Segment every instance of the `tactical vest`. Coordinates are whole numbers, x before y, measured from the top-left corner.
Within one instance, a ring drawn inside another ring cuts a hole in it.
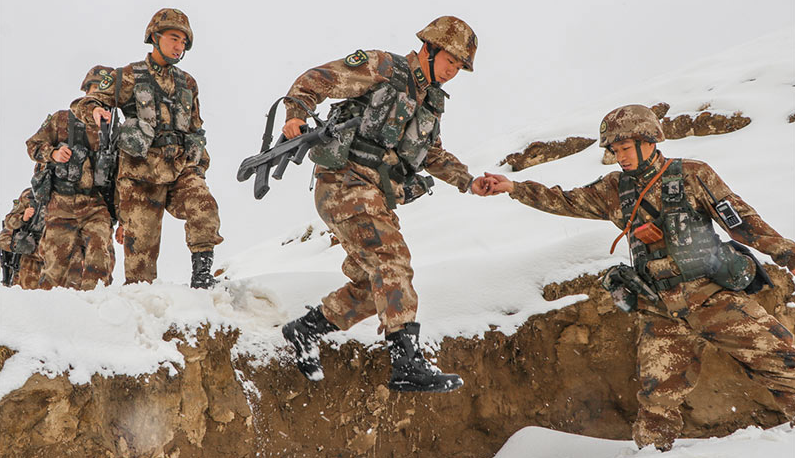
[[[52,190],[60,194],[67,195],[73,195],[78,193],[87,195],[91,193],[92,189],[85,189],[80,187],[80,183],[82,178],[84,162],[92,159],[92,153],[89,146],[88,138],[86,134],[86,125],[75,117],[73,113],[69,110],[67,127],[68,139],[67,145],[72,152],[68,161],[64,163],[55,162],[51,164],[52,172]]]
[[[715,232],[710,218],[695,211],[688,203],[684,191],[684,179],[682,171],[682,159],[675,159],[661,177],[661,213],[655,221],[655,225],[662,230],[666,246],[662,249],[650,252],[648,246],[633,235],[635,230],[645,222],[639,217],[633,221],[629,237],[630,252],[635,269],[642,278],[658,290],[670,289],[680,283],[704,277],[712,277],[720,268],[723,261],[721,257],[722,245],[718,236]],[[623,217],[623,226],[628,221],[639,194],[631,177],[622,173],[619,183],[619,195]],[[646,264],[650,261],[664,258],[669,255],[680,271],[680,275],[663,279],[652,278],[647,271]]]

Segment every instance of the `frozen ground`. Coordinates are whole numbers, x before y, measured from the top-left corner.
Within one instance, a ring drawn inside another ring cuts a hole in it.
[[[472,21],[481,42],[475,74],[461,74],[447,89],[454,94],[443,124],[445,144],[478,174],[486,170],[566,188],[586,184],[616,168],[600,164],[602,152],[596,145],[579,154],[513,174],[495,165],[501,158],[532,141],[578,135],[594,137],[603,114],[621,104],[668,102],[671,115],[694,112],[704,105],[723,113],[741,111],[754,122],[734,134],[663,142],[659,147],[668,156],[705,160],[784,237],[795,238],[795,124],[786,121],[795,110],[795,8],[790,2],[761,2],[753,10],[739,2],[673,2],[661,12],[652,2],[580,1],[538,12],[529,7],[507,17],[461,2],[447,8],[435,5],[427,16],[451,12]],[[181,6],[192,17],[198,40],[183,67],[198,78],[214,162],[208,181],[220,200],[226,241],[219,249],[219,263],[229,277],[225,290],[194,291],[181,284],[189,271],[180,223],[168,222],[160,267],[164,280],[153,285],[113,286],[86,293],[59,290],[48,292],[0,288],[0,343],[17,351],[0,373],[0,397],[20,386],[34,371],[52,375],[68,372],[73,383],[86,383],[92,374],[142,374],[183,363],[175,344],[159,338],[170,327],[191,330],[203,322],[242,329],[236,352],[252,354],[265,362],[283,343],[278,327],[345,281],[339,270],[344,254],[339,246],[331,247],[307,190],[309,167],[292,168],[261,203],[251,197],[251,182],[240,186],[232,177],[239,161],[259,146],[264,110],[303,69],[359,48],[411,49],[416,45],[397,32],[421,27],[428,21],[399,11],[389,27],[364,22],[358,9],[345,18],[368,31],[365,40],[342,27],[341,12],[319,6],[322,12],[340,18],[333,26],[309,16],[308,31],[337,37],[340,41],[304,49],[263,51],[286,26],[273,15],[235,15],[217,6]],[[531,315],[578,301],[574,296],[551,303],[541,298],[541,286],[627,260],[623,241],[612,258],[607,251],[618,230],[608,223],[553,217],[523,206],[504,196],[486,198],[464,195],[440,182],[434,194],[398,211],[405,236],[412,251],[424,341],[431,347],[445,336],[479,336],[492,325],[509,335]],[[3,3],[0,16],[2,155],[1,204],[17,196],[30,165],[20,147],[48,112],[67,106],[85,70],[97,61],[117,66],[144,56],[144,48],[137,40],[147,19],[161,5],[140,1],[131,12],[116,4],[112,16],[135,17],[103,36],[108,44],[88,60],[81,46],[54,53],[48,40],[45,52],[57,60],[68,53],[63,79],[17,69],[33,67],[29,56],[11,45],[28,36],[12,19],[34,7]],[[659,452],[637,449],[630,443],[580,437],[529,427],[516,433],[497,456],[504,458],[535,456],[651,456]],[[795,433],[784,426],[765,432],[752,428],[723,439],[679,441],[667,457],[792,457]],[[622,42],[653,53],[629,52],[639,60],[624,73],[614,41],[624,36],[603,23],[613,13],[625,18],[635,37],[643,37],[633,20],[653,10],[664,18],[678,8],[691,14],[681,18],[673,34]],[[369,345],[379,341],[374,318],[335,338],[356,339]],[[564,35],[554,35],[572,7],[588,10],[591,20],[575,19]],[[304,233],[309,224],[316,230],[307,243],[281,243]],[[86,17],[100,16],[99,3],[87,2]],[[223,25],[228,33],[209,39],[211,28]],[[718,36],[725,47],[707,44],[700,45],[709,36]],[[516,42],[529,47],[516,62]],[[299,45],[309,40],[309,33],[293,35]],[[230,34],[240,39],[241,49],[229,45]],[[57,4],[51,14],[72,15]],[[233,61],[219,54],[229,48]],[[102,30],[109,20],[94,22]],[[535,48],[544,60],[532,59]],[[260,17],[269,27],[255,26]]]

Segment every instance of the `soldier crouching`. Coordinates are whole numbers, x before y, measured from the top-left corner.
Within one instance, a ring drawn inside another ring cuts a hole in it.
[[[199,111],[198,88],[192,76],[175,66],[193,44],[193,35],[187,16],[177,9],[165,8],[155,14],[146,29],[144,43],[152,44],[153,49],[144,61],[133,63],[110,75],[114,78],[121,78],[118,88],[108,85],[72,103],[72,108],[78,117],[88,124],[99,125],[101,117],[109,121],[111,116],[106,107],[120,107],[125,116],[119,139],[119,162],[117,186],[119,219],[123,228],[123,241],[125,253],[125,283],[152,282],[157,276],[157,259],[159,254],[163,213],[167,211],[178,219],[185,220],[186,241],[192,257],[191,287],[207,288],[216,283],[211,272],[214,247],[224,240],[219,234],[220,224],[217,204],[205,182],[205,173],[209,165],[209,157],[205,148],[206,140]]]
[[[655,113],[642,105],[628,105],[608,113],[600,126],[600,145],[614,153],[623,170],[608,175],[587,186],[564,191],[559,187],[550,188],[532,181],[514,183],[503,176],[488,174],[494,192],[509,192],[512,198],[542,211],[565,216],[609,220],[623,231],[612,247],[626,234],[633,266],[617,266],[609,270],[602,283],[626,311],[636,310],[639,329],[637,364],[641,387],[638,393],[639,409],[632,436],[639,447],[651,444],[662,450],[670,449],[684,426],[679,407],[695,386],[700,372],[700,356],[707,342],[730,355],[745,368],[751,379],[768,389],[786,417],[795,422],[795,347],[792,333],[759,305],[752,294],[769,282],[763,268],[742,243],[770,255],[775,262],[795,273],[795,242],[778,234],[747,204],[733,192],[705,162],[683,159],[666,159],[655,146],[665,138]],[[714,220],[734,239],[724,244],[713,230]]]

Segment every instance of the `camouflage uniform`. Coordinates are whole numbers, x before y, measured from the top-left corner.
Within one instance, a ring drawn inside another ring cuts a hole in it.
[[[102,195],[94,187],[92,161],[87,158],[82,164],[81,176],[72,193],[63,192],[53,189],[47,208],[45,223],[46,229],[40,243],[40,251],[45,261],[39,286],[47,290],[58,286],[65,287],[69,283],[84,290],[93,289],[99,280],[108,285],[112,282],[112,270],[114,263],[112,240],[112,219]],[[47,118],[39,131],[26,141],[29,157],[43,166],[55,165],[52,155],[59,145],[68,141],[69,110],[62,110]],[[87,148],[92,151],[98,150],[98,133],[95,126],[86,125]],[[82,276],[78,281],[76,264],[82,257]],[[73,277],[70,281],[66,280],[71,270]]]
[[[196,157],[189,157],[184,146],[179,141],[161,146],[152,146],[139,157],[120,151],[117,186],[118,198],[118,215],[124,230],[125,269],[126,283],[145,281],[150,282],[157,277],[157,260],[159,253],[162,217],[165,209],[177,219],[185,220],[186,242],[192,254],[210,251],[224,239],[219,235],[220,223],[217,204],[205,182],[205,173],[209,165],[209,157],[204,147]],[[188,74],[170,65],[164,67],[157,64],[149,53],[145,62],[128,65],[122,69],[122,78],[118,101],[115,96],[114,84],[100,86],[99,90],[73,102],[71,108],[80,119],[93,126],[92,110],[99,106],[121,106],[127,120],[138,118],[134,88],[136,84],[133,67],[145,68],[156,85],[168,96],[175,96],[175,74],[184,75],[186,86],[191,95],[190,100],[181,100],[182,106],[190,106],[189,130],[193,133],[200,132],[203,123],[199,111],[198,90],[195,80]],[[156,108],[158,126],[174,126],[174,121],[165,102]],[[152,145],[162,144],[167,132],[159,132]],[[117,79],[117,70],[110,75]],[[181,138],[181,133],[171,132]]]
[[[680,283],[672,288],[658,291],[662,303],[655,305],[639,297],[637,320],[639,325],[638,364],[641,386],[638,396],[640,410],[632,434],[640,447],[653,443],[661,448],[668,448],[683,427],[679,406],[694,387],[700,371],[700,355],[707,341],[728,353],[745,367],[752,378],[770,390],[788,418],[795,418],[795,349],[793,335],[746,293],[730,291],[706,277]],[[774,230],[747,204],[729,188],[707,164],[694,160],[683,160],[684,192],[688,204],[708,221],[715,220],[736,240],[771,256],[776,263],[795,270],[795,242],[782,237]],[[548,188],[532,181],[515,184],[510,196],[531,207],[558,215],[611,221],[621,229],[626,223],[619,195],[620,172],[614,172],[587,186],[564,191],[559,187]],[[711,204],[712,200],[696,178],[701,179],[718,200],[727,199],[738,212],[744,223],[730,230],[720,219]],[[654,280],[670,278],[681,273],[670,256],[646,264]],[[646,172],[633,179],[637,190],[643,189],[666,160],[659,153]],[[658,179],[644,198],[656,209],[661,209],[662,184]],[[654,220],[641,205],[637,219],[649,221]],[[665,239],[648,246],[651,252],[665,246]],[[639,242],[631,234],[630,244]]]
[[[14,199],[14,205],[10,213],[7,214],[3,222],[3,227],[0,233],[0,248],[4,251],[10,252],[13,232],[18,229],[24,224],[23,217],[24,211],[29,207],[35,207],[35,203],[31,189],[27,188],[21,194],[18,199]],[[24,289],[34,289],[38,287],[38,284],[43,262],[38,252],[28,255],[24,255],[20,256],[19,269],[13,280],[13,285],[19,285]]]
[[[342,168],[333,170],[320,166],[316,168],[317,184],[315,194],[315,202],[319,215],[339,239],[347,255],[342,267],[344,273],[351,281],[322,299],[322,311],[329,321],[343,330],[376,313],[387,333],[401,329],[405,323],[414,321],[417,308],[417,295],[412,285],[413,271],[410,265],[410,253],[401,234],[398,217],[388,205],[381,183],[381,177],[376,169],[349,160]],[[362,96],[379,84],[389,81],[396,69],[393,55],[380,51],[359,51],[345,58],[308,70],[295,81],[288,94],[302,101],[311,109],[327,98],[347,99]],[[441,141],[437,140],[429,150],[423,164],[430,174],[466,192],[474,178],[457,158],[442,148]],[[416,90],[417,105],[421,106],[431,82],[420,68],[417,54],[413,52],[406,56]],[[287,118],[306,119],[306,113],[294,103],[287,100]],[[390,183],[396,203],[405,203],[404,186],[391,178]],[[398,156],[392,148],[383,155],[383,163],[398,164]]]

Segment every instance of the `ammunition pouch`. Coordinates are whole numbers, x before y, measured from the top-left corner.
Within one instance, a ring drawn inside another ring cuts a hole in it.
[[[309,152],[309,159],[314,163],[331,170],[337,170],[343,168],[348,162],[351,146],[356,136],[356,127],[352,127],[347,129],[341,130],[335,134],[333,139],[327,143],[321,143],[312,148]],[[343,109],[340,104],[335,104],[329,115],[329,119],[337,118],[333,111]],[[346,117],[346,119],[340,118],[339,121],[345,121],[351,117]]]
[[[60,194],[67,195],[73,195],[77,193],[81,193],[85,194],[90,193],[90,190],[84,190],[79,187],[83,172],[83,164],[90,154],[87,148],[81,145],[74,145],[70,148],[72,152],[69,160],[64,163],[55,162],[52,166],[53,171],[52,178],[52,189]]]
[[[414,201],[425,194],[432,195],[431,187],[434,186],[434,182],[433,177],[414,174],[411,174],[406,180],[403,185],[404,193],[404,205]]]
[[[13,233],[10,247],[13,253],[17,253],[23,255],[30,255],[34,253],[38,245],[40,235],[28,230],[19,229]]]
[[[116,160],[115,153],[106,151],[100,151],[96,153],[96,158],[94,162],[94,169],[93,182],[95,187],[103,189],[112,186],[113,182],[116,164]]]
[[[120,133],[118,145],[119,150],[132,157],[141,158],[146,158],[148,150],[152,145],[155,136],[155,132],[153,126],[142,119],[133,117],[125,119],[120,128]]]
[[[205,147],[207,142],[205,135],[205,131],[200,128],[197,132],[184,134],[184,146],[186,157],[186,162],[195,165],[199,163],[205,151]]]
[[[722,243],[716,251],[708,260],[713,272],[710,276],[711,280],[717,284],[727,289],[734,291],[738,291],[745,290],[754,280],[757,274],[758,269],[756,264],[758,263],[746,247],[747,255],[736,248],[742,244],[728,242],[730,243]]]

